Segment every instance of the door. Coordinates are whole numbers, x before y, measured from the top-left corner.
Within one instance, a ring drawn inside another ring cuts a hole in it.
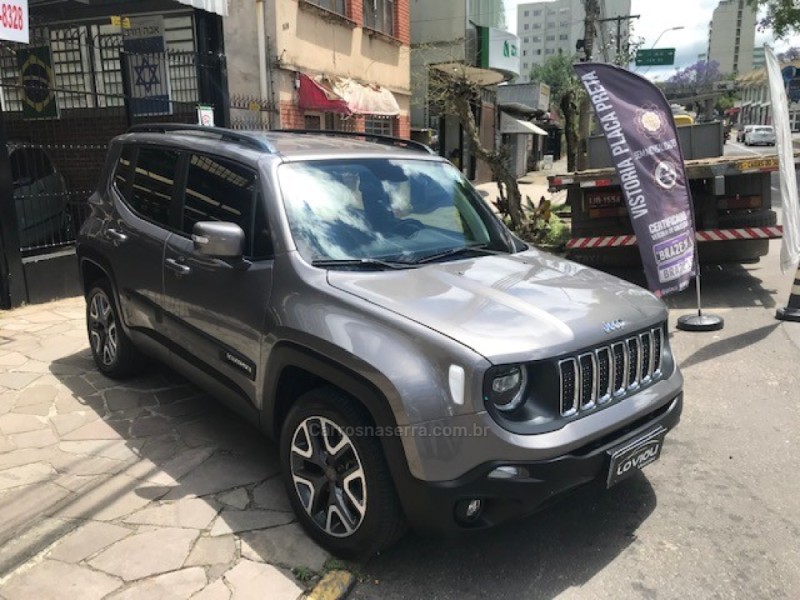
[[[175,181],[178,176],[179,154],[173,150],[154,147],[137,148],[129,145],[123,147],[116,167],[110,192],[114,199],[114,211],[97,237],[103,245],[102,253],[109,260],[119,297],[123,319],[128,326],[142,331],[154,337],[161,338],[162,328],[163,283],[162,270],[165,241],[171,236],[170,226],[171,214],[176,211],[177,202]]]
[[[167,241],[164,265],[165,298],[169,316],[168,326],[171,337],[180,348],[181,356],[229,388],[246,403],[254,401],[257,380],[260,374],[263,330],[271,287],[273,262],[263,197],[258,189],[258,178],[254,170],[229,160],[201,155],[190,155],[188,161],[187,180],[179,231]],[[244,261],[211,258],[196,252],[191,237],[194,224],[203,221],[220,221],[237,223],[245,233]]]

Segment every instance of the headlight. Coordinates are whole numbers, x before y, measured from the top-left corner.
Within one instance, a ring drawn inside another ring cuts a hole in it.
[[[487,392],[488,398],[497,409],[506,412],[512,411],[520,406],[524,400],[524,393],[527,381],[526,369],[519,365],[512,365],[492,369],[489,374],[488,388]]]

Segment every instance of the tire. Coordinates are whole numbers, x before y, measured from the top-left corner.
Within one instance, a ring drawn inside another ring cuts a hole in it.
[[[125,379],[139,372],[144,362],[143,356],[133,344],[124,331],[110,282],[106,278],[95,281],[87,297],[86,319],[89,342],[93,357],[98,370],[112,379]]]
[[[371,424],[364,409],[350,397],[335,388],[325,387],[313,390],[303,395],[290,410],[282,426],[280,441],[282,474],[286,491],[298,520],[311,538],[334,554],[347,559],[365,558],[391,545],[405,533],[406,525],[379,440],[369,431]]]
[[[777,225],[777,215],[775,211],[769,210],[758,210],[750,213],[735,213],[724,215],[719,215],[718,222],[720,229],[730,229],[752,227],[772,227]]]

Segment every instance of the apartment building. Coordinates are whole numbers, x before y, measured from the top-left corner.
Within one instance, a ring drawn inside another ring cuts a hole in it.
[[[713,14],[712,20],[709,25],[708,60],[718,62],[720,74],[734,74],[747,73],[753,69],[756,14],[746,0],[721,0]]]
[[[517,9],[517,34],[521,41],[521,75],[519,81],[528,81],[531,69],[553,55],[562,54],[572,55],[576,53],[576,43],[584,38],[584,25],[585,13],[583,0],[555,0],[520,4]],[[606,21],[599,24],[593,52],[594,59],[612,63],[615,57],[618,39],[621,47],[627,41],[631,22],[625,18],[619,21]],[[608,19],[631,15],[631,0],[605,0],[600,2],[600,19]]]

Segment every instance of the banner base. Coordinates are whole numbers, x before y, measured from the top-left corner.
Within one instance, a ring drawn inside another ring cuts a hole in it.
[[[800,309],[786,306],[788,307],[778,308],[776,312],[775,318],[779,320],[788,321],[800,322]]]
[[[710,314],[699,314],[697,315],[686,315],[678,318],[677,325],[678,329],[686,331],[715,331],[724,328],[724,319],[718,315]]]

